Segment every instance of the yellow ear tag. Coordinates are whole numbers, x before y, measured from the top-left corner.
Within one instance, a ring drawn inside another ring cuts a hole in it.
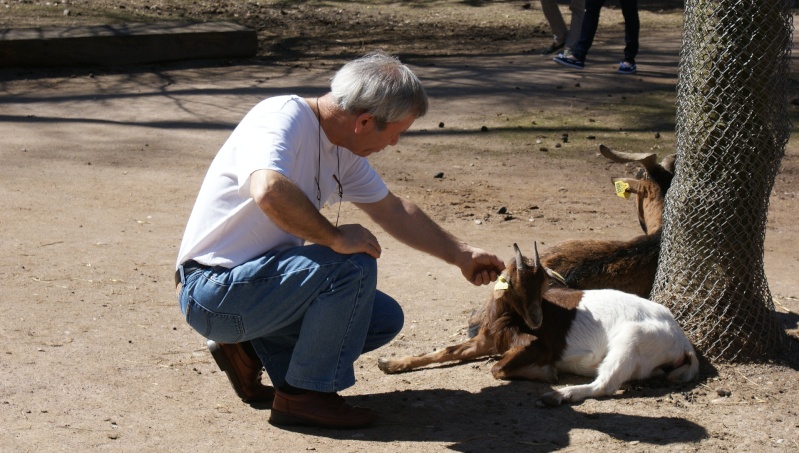
[[[494,287],[494,290],[507,290],[509,287],[508,281],[503,277],[505,276],[500,275],[497,280]]]
[[[616,195],[623,198],[627,199],[630,195],[628,191],[626,190],[630,187],[629,184],[623,181],[619,180],[614,183],[615,191]]]

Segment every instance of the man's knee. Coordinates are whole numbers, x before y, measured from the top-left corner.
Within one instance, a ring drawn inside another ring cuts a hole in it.
[[[404,325],[404,313],[400,305],[393,299],[387,298],[379,301],[376,298],[376,303],[374,309],[380,316],[383,319],[385,332],[390,333],[394,336],[398,334],[402,329]]]
[[[402,330],[404,322],[404,314],[400,305],[392,298],[379,291],[378,291],[375,298],[370,326],[363,352],[368,352],[389,343]]]
[[[350,260],[351,262],[360,269],[365,278],[373,280],[376,284],[377,278],[377,260],[369,255],[362,253],[352,254]]]

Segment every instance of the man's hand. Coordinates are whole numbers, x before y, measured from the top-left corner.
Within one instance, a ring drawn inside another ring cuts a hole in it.
[[[456,263],[460,268],[464,277],[476,286],[485,285],[496,280],[499,275],[505,268],[504,263],[495,255],[478,248],[469,247],[469,250],[464,254],[464,258]]]
[[[380,257],[382,250],[377,238],[366,228],[359,224],[348,224],[337,227],[340,233],[338,237],[330,246],[334,251],[343,254],[365,253],[376,259]]]

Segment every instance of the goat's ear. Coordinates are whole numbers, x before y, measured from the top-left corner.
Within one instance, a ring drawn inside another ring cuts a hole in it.
[[[657,165],[657,155],[653,153],[631,153],[616,151],[612,150],[603,144],[600,144],[600,153],[605,157],[615,162],[621,163],[636,162],[643,166],[648,171],[653,167]]]

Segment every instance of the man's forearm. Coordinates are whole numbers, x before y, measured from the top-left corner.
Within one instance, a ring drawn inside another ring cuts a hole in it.
[[[331,247],[340,233],[317,209],[306,196],[304,192],[285,176],[273,171],[265,171],[266,174],[260,173],[254,174],[251,189],[254,199],[262,211],[279,227],[285,231],[306,241]]]
[[[389,194],[392,199],[388,201],[388,209],[381,210],[378,215],[370,215],[385,231],[406,245],[441,259],[450,264],[457,264],[458,253],[466,251],[466,244],[442,228],[414,203]]]

